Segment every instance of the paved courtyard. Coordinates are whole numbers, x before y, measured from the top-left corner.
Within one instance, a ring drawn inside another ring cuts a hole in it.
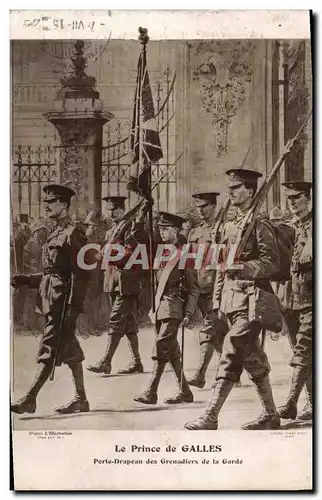
[[[140,333],[140,349],[145,370],[144,374],[128,375],[117,375],[117,370],[129,363],[130,357],[126,339],[122,339],[113,361],[111,376],[102,376],[85,371],[85,382],[91,409],[89,413],[62,416],[52,413],[55,406],[67,403],[73,395],[73,385],[68,367],[64,366],[56,370],[54,382],[46,382],[38,397],[36,414],[30,415],[13,415],[14,430],[50,429],[54,430],[99,429],[130,429],[145,430],[156,429],[160,430],[183,429],[184,423],[195,418],[202,412],[210,397],[216,360],[214,356],[207,375],[207,385],[202,389],[193,389],[195,401],[191,404],[167,405],[163,403],[163,398],[174,394],[177,390],[174,376],[170,368],[165,372],[160,384],[158,405],[152,406],[143,405],[134,401],[133,397],[141,392],[147,387],[151,374],[153,362],[151,358],[154,336],[153,328],[143,328]],[[259,401],[255,389],[244,372],[241,387],[234,387],[221,413],[220,422],[220,429],[239,429],[242,424],[257,417],[261,410]],[[35,360],[39,338],[22,332],[14,335],[13,345],[14,371],[14,384],[13,401],[23,395],[32,381],[36,371]],[[267,334],[266,349],[272,367],[271,378],[276,404],[282,404],[288,392],[291,370],[288,364],[291,356],[291,352],[286,338],[282,337],[277,341],[273,341]],[[199,355],[197,330],[186,330],[184,367],[186,375],[190,376],[198,365]],[[106,344],[106,334],[99,337],[91,336],[87,338],[79,337],[86,356],[85,366],[99,360],[104,353]],[[306,425],[299,422],[283,421],[283,427],[288,428]],[[301,394],[300,408],[305,404],[305,395]]]

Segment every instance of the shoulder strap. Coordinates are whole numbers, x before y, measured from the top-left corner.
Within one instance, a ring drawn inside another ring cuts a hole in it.
[[[180,259],[180,254],[177,253],[177,254],[172,260],[167,263],[162,272],[158,285],[155,300],[155,306],[157,312],[159,306],[167,283],[170,275],[173,270],[178,263]]]

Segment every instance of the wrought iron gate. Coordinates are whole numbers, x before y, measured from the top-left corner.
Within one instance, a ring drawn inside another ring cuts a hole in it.
[[[15,212],[22,213],[27,213],[29,217],[36,218],[44,215],[43,211],[42,198],[43,194],[42,189],[46,184],[57,181],[57,175],[56,152],[54,147],[50,145],[33,147],[30,145],[26,146],[18,145],[14,152],[14,156],[12,176],[12,197],[15,207]]]
[[[44,185],[58,180],[58,149],[54,140],[52,145],[41,146],[18,145],[14,148],[13,155],[12,182],[12,196],[15,207],[15,213],[28,213],[30,217],[37,218],[44,215],[42,203],[42,189]],[[111,195],[126,195],[128,199],[128,204],[130,208],[137,199],[136,195],[126,190],[131,163],[130,136],[131,123],[128,119],[115,123],[108,123],[103,130],[102,167],[102,196]],[[156,116],[163,152],[163,157],[157,164],[152,166],[152,176],[153,182],[168,170],[169,166],[175,162],[175,101],[174,97],[175,75],[168,66],[164,74],[163,82],[157,81],[154,87],[154,101],[156,109]],[[170,210],[175,210],[176,177],[175,167],[173,167],[160,184],[153,194],[155,201],[155,209]],[[166,96],[162,100],[162,95]]]

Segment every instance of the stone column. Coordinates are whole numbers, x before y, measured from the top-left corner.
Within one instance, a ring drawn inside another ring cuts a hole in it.
[[[257,42],[254,52],[253,70],[252,107],[252,114],[251,123],[252,133],[250,161],[251,168],[262,173],[264,179],[272,168],[273,164],[272,143],[272,108],[271,104],[272,100],[272,57],[270,40],[262,40]],[[273,205],[274,185],[268,195],[263,207],[264,210],[269,210]]]
[[[311,181],[313,176],[312,173],[312,116],[308,123],[306,131],[308,140],[304,154],[304,180]],[[312,63],[311,44],[310,40],[305,40],[305,81],[308,91],[308,108],[311,109],[312,107]]]
[[[184,210],[191,202],[191,180],[192,172],[190,142],[190,112],[191,108],[190,87],[191,83],[190,50],[191,46],[188,42],[182,41],[177,51],[176,72],[176,139],[175,143],[176,153],[176,159],[183,151],[183,155],[176,166],[176,211]]]
[[[73,70],[70,76],[61,79],[61,87],[54,102],[52,111],[45,113],[46,118],[55,126],[58,131],[60,139],[60,182],[66,183],[76,191],[75,208],[77,217],[83,218],[89,209],[101,210],[102,160],[102,137],[104,124],[113,118],[113,114],[109,112],[103,112],[103,103],[99,96],[99,92],[95,90],[96,82],[95,78],[86,75],[85,70],[86,62],[83,54],[84,50],[84,41],[78,40],[75,44],[75,54],[72,58]]]

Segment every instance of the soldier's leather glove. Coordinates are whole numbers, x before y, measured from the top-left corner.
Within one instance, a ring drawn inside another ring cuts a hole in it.
[[[185,315],[182,321],[182,326],[187,327],[188,327],[191,322],[191,315],[187,314],[188,315]]]
[[[28,286],[30,281],[30,276],[28,275],[21,274],[19,275],[14,275],[11,279],[11,286],[15,288],[18,288],[22,286]]]

